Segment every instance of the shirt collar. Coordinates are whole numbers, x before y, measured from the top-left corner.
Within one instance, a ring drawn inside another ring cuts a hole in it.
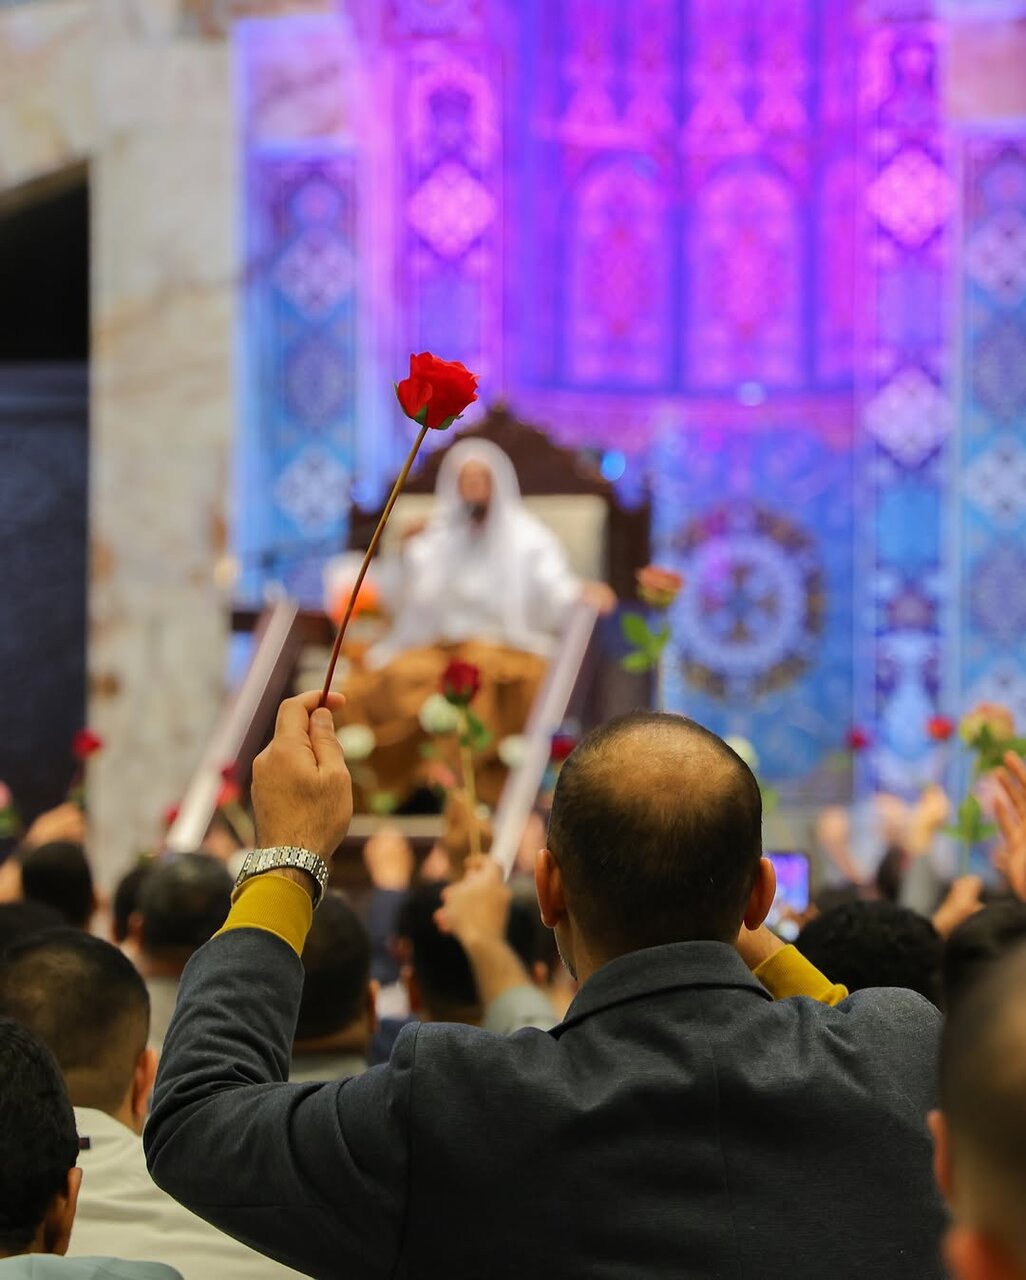
[[[589,977],[572,1002],[563,1021],[553,1030],[557,1034],[587,1017],[608,1007],[668,990],[707,987],[724,987],[744,989],[766,1000],[772,999],[768,991],[754,976],[733,947],[723,943],[702,941],[669,944],[636,951],[610,961]]]

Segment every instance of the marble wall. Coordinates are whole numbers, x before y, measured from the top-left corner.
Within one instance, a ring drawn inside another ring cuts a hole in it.
[[[135,851],[154,846],[165,808],[176,800],[196,761],[224,694],[227,603],[214,579],[226,546],[235,417],[234,372],[239,215],[231,47],[223,37],[237,16],[326,9],[323,0],[231,4],[216,0],[40,0],[0,12],[0,193],[70,166],[88,163],[91,195],[92,279],[91,446],[90,723],[108,742],[89,780],[93,851],[102,882],[109,886]]]

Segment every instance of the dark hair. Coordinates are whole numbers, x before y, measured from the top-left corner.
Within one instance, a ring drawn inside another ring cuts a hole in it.
[[[950,1010],[982,973],[1019,944],[1026,941],[1026,904],[1017,899],[1009,898],[995,901],[967,919],[951,933],[944,945],[942,956],[942,988],[945,1008]]]
[[[439,930],[434,919],[435,913],[442,904],[442,893],[446,882],[435,881],[423,883],[411,890],[400,907],[396,929],[398,936],[409,941],[412,951],[412,965],[428,1008],[434,1016],[442,1016],[449,1012],[476,1007],[480,1001],[469,961],[462,946],[456,938]]]
[[[371,960],[371,941],[366,929],[345,897],[337,892],[329,892],[318,907],[303,950],[304,983],[295,1036],[299,1040],[325,1036],[344,1029],[356,1020],[366,1009]]]
[[[230,908],[233,881],[224,864],[206,853],[178,853],[156,864],[139,889],[138,911],[142,917],[141,940],[143,949],[151,954],[167,954],[183,961],[208,940],[223,924]]]
[[[930,920],[909,909],[886,902],[864,902],[856,901],[835,907],[812,920],[804,926],[795,943],[798,950],[833,982],[841,983],[853,991],[876,987],[898,987],[915,991],[939,1006],[939,981],[942,941]]]
[[[54,928],[61,929],[67,926],[63,916],[54,908],[43,903],[22,900],[17,902],[0,903],[0,957],[23,938],[30,937]]]
[[[562,766],[555,789],[549,824],[548,845],[561,870],[569,906],[585,935],[607,954],[685,940],[735,940],[761,857],[761,793],[752,771],[724,741],[691,720],[663,713],[636,712],[610,721],[585,737]]]
[[[964,1176],[979,1176],[981,1166],[994,1174],[978,1192],[989,1200],[988,1213],[1014,1237],[1017,1253],[1026,1247],[1021,1207],[1026,1191],[1026,946],[1021,945],[984,968],[951,1009],[942,1034],[940,1061],[940,1100],[956,1152],[970,1145],[976,1158]]]
[[[141,888],[154,866],[150,860],[140,860],[121,877],[114,892],[111,909],[114,935],[118,942],[125,942],[129,936],[131,917],[137,910]]]
[[[905,876],[907,864],[907,857],[903,849],[898,846],[890,846],[885,852],[877,867],[874,878],[874,885],[881,899],[889,903],[897,903]]]
[[[550,969],[558,962],[558,952],[555,947],[553,931],[545,927],[540,918],[537,902],[532,885],[530,898],[517,886],[512,886],[513,892],[506,932],[506,940],[529,972],[540,962]]]
[[[55,1056],[76,1105],[114,1112],[125,1097],[139,1053],[145,1048],[149,1029],[149,1000],[145,983],[127,957],[115,945],[79,930],[64,928],[26,939],[9,950],[0,965],[0,1015],[17,1019],[43,1041]]]
[[[0,1018],[0,1239],[0,1257],[22,1253],[33,1240],[54,1198],[65,1191],[69,1170],[77,1164],[79,1145],[74,1114],[60,1071],[51,1053],[29,1030],[11,1019]]]
[[[87,927],[95,906],[93,878],[83,845],[69,842],[53,842],[29,850],[20,856],[22,871],[22,889],[24,898],[51,906],[61,914],[65,922],[73,927],[83,929]]]

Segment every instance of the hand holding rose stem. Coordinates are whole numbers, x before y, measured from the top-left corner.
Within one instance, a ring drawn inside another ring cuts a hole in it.
[[[477,377],[457,361],[443,361],[428,353],[410,356],[410,375],[396,386],[396,395],[405,414],[420,425],[420,430],[393,488],[367,549],[336,636],[319,705],[326,706],[342,644],[372,558],[421,446],[429,430],[447,430],[477,398]]]

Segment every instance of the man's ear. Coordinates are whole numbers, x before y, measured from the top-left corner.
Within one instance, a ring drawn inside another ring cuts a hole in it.
[[[138,1132],[141,1133],[148,1113],[158,1065],[158,1054],[155,1049],[147,1047],[139,1054],[133,1074],[131,1104],[132,1115]]]
[[[567,912],[562,875],[559,866],[550,850],[543,848],[535,856],[535,888],[542,922],[547,928],[554,929],[566,918]]]
[[[944,1244],[944,1254],[948,1269],[954,1280],[1020,1280],[1022,1273],[1005,1246],[976,1229],[965,1226],[955,1226],[947,1234]]]
[[[933,1141],[933,1166],[935,1179],[942,1196],[950,1206],[953,1202],[953,1186],[954,1182],[949,1138],[946,1118],[940,1110],[935,1109],[928,1114],[928,1125]]]
[[[136,947],[141,947],[142,943],[143,917],[141,913],[137,911],[131,913],[128,919],[128,928],[127,937],[134,943]]]
[[[68,1249],[77,1206],[78,1196],[82,1178],[82,1170],[76,1166],[69,1169],[64,1191],[56,1196],[51,1203],[44,1221],[43,1240],[45,1251],[50,1254],[65,1255]]]
[[[763,856],[760,860],[755,879],[743,917],[744,926],[751,931],[758,929],[764,922],[772,906],[776,891],[776,873],[772,862]]]

